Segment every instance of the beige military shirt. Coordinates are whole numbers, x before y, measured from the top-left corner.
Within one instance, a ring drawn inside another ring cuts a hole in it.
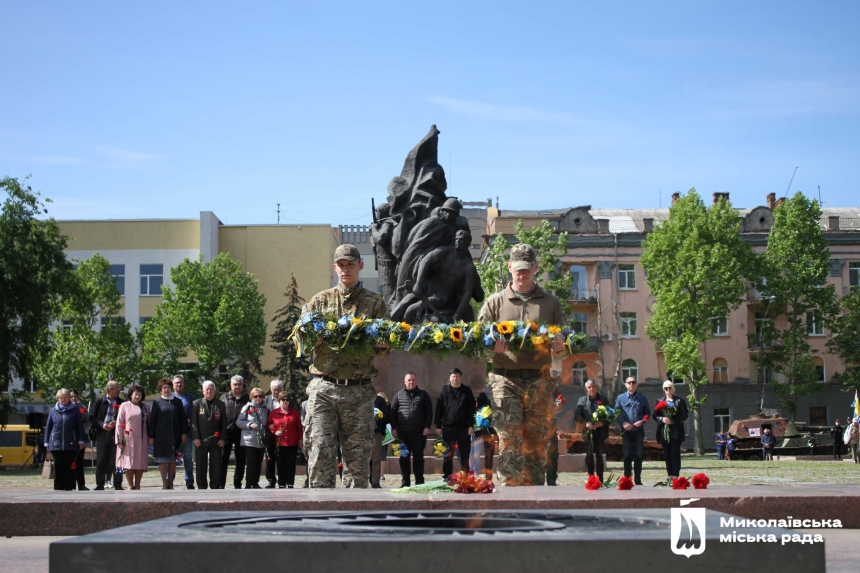
[[[382,297],[359,286],[351,291],[338,285],[314,295],[305,307],[305,311],[332,313],[339,317],[344,315],[369,319],[384,318],[388,312]],[[375,377],[378,373],[374,365],[374,355],[364,356],[342,356],[337,349],[323,344],[313,348],[313,359],[309,371],[314,375],[324,375],[339,379],[368,378]],[[387,350],[376,352],[386,354]]]
[[[566,317],[559,301],[553,294],[545,292],[538,285],[526,302],[516,295],[510,284],[502,291],[491,295],[484,304],[477,321],[486,323],[512,320],[533,321],[541,320],[545,323],[560,326],[566,324]],[[547,346],[545,351],[517,354],[511,351],[495,354],[492,361],[494,367],[513,369],[538,369],[549,368],[552,359],[550,350]]]

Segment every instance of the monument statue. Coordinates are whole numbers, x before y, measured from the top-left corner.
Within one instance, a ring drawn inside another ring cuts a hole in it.
[[[480,303],[485,296],[469,252],[471,235],[467,219],[459,214],[463,205],[455,198],[446,196],[447,183],[442,166],[438,164],[438,131],[434,124],[429,132],[408,154],[400,176],[393,178],[389,184],[387,201],[375,208],[371,236],[383,296],[393,319],[414,323],[425,321],[451,322],[475,320],[469,301],[473,298]]]

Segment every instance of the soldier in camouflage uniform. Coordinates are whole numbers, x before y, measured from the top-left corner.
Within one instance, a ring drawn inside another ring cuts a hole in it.
[[[518,354],[512,352],[502,340],[496,342],[489,381],[493,396],[493,425],[498,434],[500,451],[496,474],[501,486],[544,485],[547,460],[547,443],[555,426],[553,414],[555,381],[550,378],[551,351]],[[553,295],[543,290],[533,281],[537,266],[537,253],[529,244],[518,244],[513,247],[508,264],[513,280],[503,291],[491,295],[483,306],[478,320],[485,323],[512,320],[542,320],[549,324],[563,325],[566,319],[559,300]],[[557,335],[553,341],[551,353],[562,358],[566,353],[561,335]]]
[[[337,465],[337,438],[339,438],[343,461],[343,487],[369,487],[369,466],[373,444],[373,405],[376,393],[371,381],[378,373],[374,366],[374,356],[343,356],[335,349],[319,343],[315,348],[310,371],[313,377],[307,388],[307,423],[304,443],[310,446],[308,465],[310,488],[332,488],[336,485]],[[335,287],[318,293],[309,301],[304,310],[371,319],[384,317],[387,311],[382,296],[362,288],[359,283],[359,272],[363,267],[358,250],[352,245],[345,244],[338,247],[334,255],[334,268],[339,280]],[[378,354],[387,354],[387,349],[379,349]]]

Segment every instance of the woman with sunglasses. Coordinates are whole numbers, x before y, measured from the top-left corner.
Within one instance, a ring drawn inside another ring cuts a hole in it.
[[[660,402],[665,402],[668,408],[660,410],[659,415],[656,411],[659,407],[655,406],[655,415],[657,422],[657,442],[662,444],[665,460],[667,473],[670,478],[679,477],[681,461],[680,455],[681,445],[685,438],[684,424],[688,416],[688,408],[685,400],[679,396],[674,395],[674,382],[667,380],[663,382],[664,397]],[[668,442],[664,429],[668,425]],[[667,409],[672,411],[671,416],[666,416]]]

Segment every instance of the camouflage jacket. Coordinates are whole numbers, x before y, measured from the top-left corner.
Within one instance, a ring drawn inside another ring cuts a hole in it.
[[[339,285],[314,295],[305,307],[304,311],[332,313],[338,316],[347,315],[351,317],[370,318],[384,318],[388,314],[382,296],[360,287],[350,291]],[[340,356],[337,349],[322,344],[314,349],[312,363],[309,370],[312,375],[324,375],[340,379],[355,378],[374,378],[378,373],[374,365],[374,355],[366,356]],[[387,351],[381,351],[377,354],[387,354]]]

